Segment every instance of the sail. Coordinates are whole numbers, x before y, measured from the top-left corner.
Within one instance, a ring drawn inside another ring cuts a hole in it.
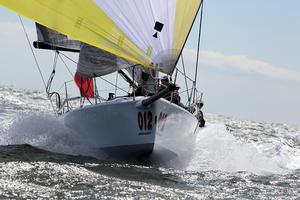
[[[96,77],[106,75],[117,71],[124,68],[127,68],[134,65],[135,64],[115,55],[100,49],[87,44],[82,44],[80,51],[78,64],[77,65],[77,71],[81,76],[88,77]]]
[[[123,58],[150,68],[170,74],[173,72],[175,65],[184,45],[202,0],[46,0],[29,0],[23,1],[9,0],[0,0],[1,5],[33,20],[45,26],[70,37],[99,48]]]
[[[81,42],[80,41],[71,39],[66,36],[44,26],[37,23],[36,22],[37,40],[33,43],[36,48],[52,50],[67,51],[76,52],[80,52],[79,56],[79,60],[77,66],[77,72],[83,77],[96,77],[106,75],[117,71],[121,69],[130,67],[135,64],[115,55],[95,47]]]
[[[71,39],[66,36],[48,28],[40,24],[36,23],[37,39],[36,43],[35,41],[33,45],[37,48],[46,49],[58,50],[67,51],[79,52],[81,43],[80,41]]]

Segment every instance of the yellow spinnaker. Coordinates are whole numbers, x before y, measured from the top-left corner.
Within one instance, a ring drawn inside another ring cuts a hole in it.
[[[126,59],[163,72],[171,74],[175,66],[177,60],[187,38],[192,25],[201,4],[202,0],[0,0],[1,5],[15,12],[56,31],[83,42],[94,46]],[[150,64],[153,63],[154,67]]]
[[[180,50],[182,49],[186,39],[187,38],[192,25],[200,6],[202,2],[202,0],[188,0],[188,4],[187,1],[177,0],[176,15],[175,20],[173,49],[177,49]]]
[[[126,36],[104,12],[91,0],[0,0],[1,5],[13,11],[45,26],[73,38],[92,45],[131,61],[150,67],[151,59],[132,42]]]

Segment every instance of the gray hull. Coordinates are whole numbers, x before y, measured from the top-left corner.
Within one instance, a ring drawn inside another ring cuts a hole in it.
[[[154,147],[157,135],[165,135],[165,127],[169,122],[170,120],[174,120],[174,116],[178,114],[181,116],[179,121],[175,123],[171,121],[173,130],[176,130],[176,127],[181,128],[183,127],[186,120],[196,121],[196,118],[184,109],[163,99],[160,99],[147,107],[142,106],[141,101],[145,98],[139,97],[134,101],[129,98],[115,99],[117,100],[112,101],[76,109],[66,114],[64,118],[65,124],[70,128],[82,136],[87,144],[92,148],[99,152],[99,154],[104,153],[110,156],[118,158],[137,157],[152,153]]]

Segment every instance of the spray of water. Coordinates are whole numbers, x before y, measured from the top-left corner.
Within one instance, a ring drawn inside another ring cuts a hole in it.
[[[163,162],[167,162],[168,166],[176,168],[185,168],[190,161],[193,154],[194,149],[196,142],[196,130],[197,124],[196,120],[189,121],[185,115],[175,114],[177,115],[172,115],[168,117],[168,120],[164,128],[164,132],[161,134],[157,134],[155,143],[154,152],[156,154],[160,154],[156,157],[164,157]],[[183,124],[179,128],[177,123]],[[186,121],[186,124],[181,122]],[[163,148],[165,151],[160,150]]]
[[[272,166],[276,166],[274,162],[258,152],[251,144],[247,144],[239,142],[231,135],[226,131],[226,127],[220,123],[215,125],[211,125],[202,130],[198,132],[197,143],[192,161],[190,164],[189,169],[194,170],[223,170],[232,172],[235,171],[249,171],[251,172],[268,171],[274,167]]]
[[[29,144],[36,147],[42,148],[46,150],[55,152],[75,155],[80,154],[87,155],[88,150],[84,144],[84,139],[82,138],[75,132],[66,127],[63,123],[63,120],[56,118],[49,114],[45,113],[22,113],[17,116],[6,130],[5,134],[1,134],[4,136],[1,142],[2,145],[13,144]]]
[[[279,140],[270,139],[259,143],[243,141],[229,132],[224,124],[210,124],[194,133],[196,124],[188,123],[180,129],[174,130],[173,124],[180,120],[180,116],[173,116],[166,125],[166,133],[162,135],[157,135],[154,153],[163,156],[168,157],[169,161],[168,166],[176,168],[183,168],[187,170],[197,171],[218,170],[231,172],[242,171],[246,171],[258,174],[275,173],[287,173],[291,170],[300,169],[300,151],[299,146],[300,142],[300,134],[287,135],[285,139],[281,137]],[[51,151],[60,153],[76,155],[88,155],[93,156],[93,152],[89,148],[89,144],[79,135],[65,126],[62,119],[58,119],[48,114],[42,113],[29,114],[23,113],[12,119],[6,121],[7,125],[2,125],[0,129],[1,138],[0,145],[15,144],[28,144]],[[168,149],[171,154],[160,150],[161,147]],[[293,141],[294,146],[290,145],[287,141]]]

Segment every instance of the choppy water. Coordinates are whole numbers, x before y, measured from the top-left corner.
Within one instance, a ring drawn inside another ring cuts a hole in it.
[[[62,121],[52,116],[50,107],[44,95],[37,92],[0,87],[0,199],[10,198],[15,199],[158,199],[300,199],[300,130],[286,125],[247,121],[213,115],[207,115],[208,124],[206,128],[199,130],[195,136],[191,136],[190,141],[173,144],[177,149],[186,149],[185,153],[180,154],[176,160],[165,163],[159,163],[144,165],[105,161],[93,154],[82,141],[80,137],[65,127]]]

